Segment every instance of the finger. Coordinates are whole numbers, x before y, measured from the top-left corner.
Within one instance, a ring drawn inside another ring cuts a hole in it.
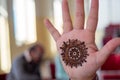
[[[68,32],[72,30],[72,22],[70,16],[69,7],[68,9],[68,4],[67,0],[63,0],[62,3],[62,8],[63,20],[64,32]]]
[[[83,29],[84,27],[84,19],[85,15],[84,10],[84,0],[76,0],[76,8],[75,17],[75,21],[74,28],[77,29]]]
[[[53,37],[56,42],[60,36],[59,32],[55,29],[51,22],[47,19],[46,20],[45,18],[44,23]]]
[[[119,46],[120,46],[120,38],[115,38],[111,40],[98,52],[97,59],[97,61],[100,66],[104,63],[110,54]]]
[[[87,23],[86,27],[87,26],[86,30],[87,29],[91,31],[94,32],[96,31],[96,29],[98,21],[98,14],[99,4],[99,0],[92,0],[90,12]]]

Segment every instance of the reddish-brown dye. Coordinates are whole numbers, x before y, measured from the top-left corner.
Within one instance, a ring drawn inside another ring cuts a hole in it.
[[[71,67],[72,69],[72,67],[76,67],[77,69],[78,66],[82,66],[84,62],[87,62],[86,59],[89,54],[87,54],[87,49],[85,43],[86,42],[80,42],[82,41],[75,39],[77,40],[72,39],[72,40],[69,39],[68,41],[64,42],[63,41],[62,47],[59,48],[62,50],[61,56],[62,54],[62,59],[65,63],[67,65]]]

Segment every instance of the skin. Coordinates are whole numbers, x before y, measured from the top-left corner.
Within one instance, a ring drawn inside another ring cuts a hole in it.
[[[30,55],[31,55],[32,60],[36,63],[38,63],[41,59],[44,53],[44,52],[41,47],[37,47],[35,51],[32,51]]]
[[[97,0],[92,0],[91,7],[88,19],[86,25],[86,30],[84,27],[85,18],[84,9],[84,0],[74,0],[76,1],[76,5],[75,20],[74,24],[73,25],[70,16],[70,14],[68,6],[68,4],[67,0],[63,0],[62,3],[63,21],[64,31],[62,35],[59,33],[48,19],[47,20],[46,18],[44,22],[46,26],[56,42],[57,48],[59,52],[60,53],[61,53],[61,49],[60,48],[63,43],[63,41],[68,41],[68,39],[77,39],[81,41],[85,41],[86,45],[88,49],[88,53],[89,55],[86,60],[87,60],[87,63],[83,63],[83,67],[79,66],[76,68],[75,67],[71,68],[70,66],[66,66],[66,64],[62,61],[61,54],[60,56],[62,64],[66,72],[71,80],[92,80],[94,77],[96,73],[96,72],[103,64],[115,48],[116,49],[120,44],[120,38],[115,38],[111,40],[104,46],[99,50],[98,49],[96,46],[95,41],[95,33],[98,22],[98,17],[99,1]]]

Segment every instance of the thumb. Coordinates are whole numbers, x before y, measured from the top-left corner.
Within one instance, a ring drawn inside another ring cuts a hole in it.
[[[98,66],[102,66],[111,53],[119,46],[120,46],[120,38],[115,38],[111,40],[99,51],[98,50],[97,59],[97,63],[100,65]]]

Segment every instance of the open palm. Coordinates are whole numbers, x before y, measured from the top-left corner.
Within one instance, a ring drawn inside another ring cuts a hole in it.
[[[62,53],[62,50],[60,48],[63,44],[63,42],[67,42],[69,39],[74,40],[72,39],[76,40],[76,39],[80,41],[85,42],[86,47],[88,48],[87,53],[88,54],[89,54],[86,59],[87,62],[82,64],[82,66],[74,67],[72,67],[68,65],[66,65],[62,58],[62,56],[59,57],[61,57],[61,61],[64,68],[67,73],[71,79],[76,80],[90,80],[95,77],[93,76],[97,73],[96,72],[102,65],[108,57],[111,52],[118,46],[120,45],[120,38],[117,38],[113,39],[106,44],[101,50],[98,50],[95,43],[95,33],[97,25],[98,19],[98,11],[99,1],[97,0],[92,0],[90,12],[86,25],[86,30],[84,27],[84,21],[85,17],[84,10],[84,0],[76,0],[76,6],[75,21],[74,25],[73,25],[71,20],[69,11],[68,4],[67,0],[63,0],[62,4],[63,20],[64,31],[62,35],[59,34],[59,33],[47,18],[45,21],[45,24],[49,31],[52,35],[56,42],[59,53]]]

